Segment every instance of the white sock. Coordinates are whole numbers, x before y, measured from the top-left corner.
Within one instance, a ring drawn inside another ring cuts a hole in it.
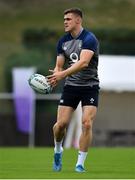
[[[55,153],[61,153],[63,150],[62,144],[63,140],[59,142],[56,142],[54,139],[55,148],[54,149]]]
[[[76,166],[81,165],[84,167],[84,163],[87,156],[88,152],[84,152],[80,151],[78,153],[78,160],[76,164]]]

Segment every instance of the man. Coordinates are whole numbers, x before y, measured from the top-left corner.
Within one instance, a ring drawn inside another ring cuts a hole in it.
[[[60,101],[58,108],[57,117],[57,121],[53,128],[55,148],[54,149],[54,158],[53,171],[60,171],[62,167],[62,155],[63,151],[62,144],[66,131],[66,129],[70,121],[72,114],[75,110],[80,101],[82,105],[82,133],[80,137],[79,144],[79,149],[78,158],[75,169],[76,172],[85,172],[84,166],[84,162],[86,158],[90,144],[92,140],[92,125],[96,115],[98,103],[99,85],[99,81],[97,72],[98,60],[98,42],[94,34],[82,28],[82,11],[77,8],[72,8],[64,11],[64,26],[66,34],[59,40],[57,47],[57,54],[56,65],[54,69],[49,71],[53,73],[48,76],[49,81],[52,86],[56,86],[59,81],[65,78],[65,83]],[[69,66],[65,69],[63,69],[65,62],[67,62]]]

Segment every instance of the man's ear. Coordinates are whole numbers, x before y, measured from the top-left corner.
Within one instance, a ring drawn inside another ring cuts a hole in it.
[[[81,24],[82,20],[79,16],[76,18],[76,20],[77,24]]]

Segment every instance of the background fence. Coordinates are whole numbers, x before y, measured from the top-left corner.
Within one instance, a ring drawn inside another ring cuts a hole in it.
[[[135,104],[135,61],[133,56],[108,56],[100,55],[99,68],[99,74],[101,91],[100,93],[99,106],[96,120],[93,129],[94,135],[93,146],[135,146],[135,110],[134,112]],[[35,94],[35,102],[36,106],[33,110],[34,115],[32,121],[32,131],[24,131],[17,127],[17,120],[15,102],[15,97],[13,93],[0,93],[0,102],[4,107],[1,107],[0,120],[0,145],[3,146],[40,146],[53,146],[53,140],[52,127],[56,120],[57,107],[61,93],[53,93],[46,95]],[[20,98],[24,98],[23,105],[21,108],[25,108],[27,101],[25,94]],[[130,72],[126,73],[127,68],[130,69]],[[28,70],[26,68],[22,70]],[[28,91],[26,94],[28,95]],[[71,140],[74,141],[75,139]]]

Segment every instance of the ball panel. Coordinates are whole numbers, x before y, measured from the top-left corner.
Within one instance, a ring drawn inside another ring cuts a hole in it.
[[[32,75],[31,75],[28,81],[30,86],[31,86],[31,88],[40,93],[47,94],[51,92],[52,91],[52,87],[51,86],[48,82],[46,77],[40,74],[34,74]]]

